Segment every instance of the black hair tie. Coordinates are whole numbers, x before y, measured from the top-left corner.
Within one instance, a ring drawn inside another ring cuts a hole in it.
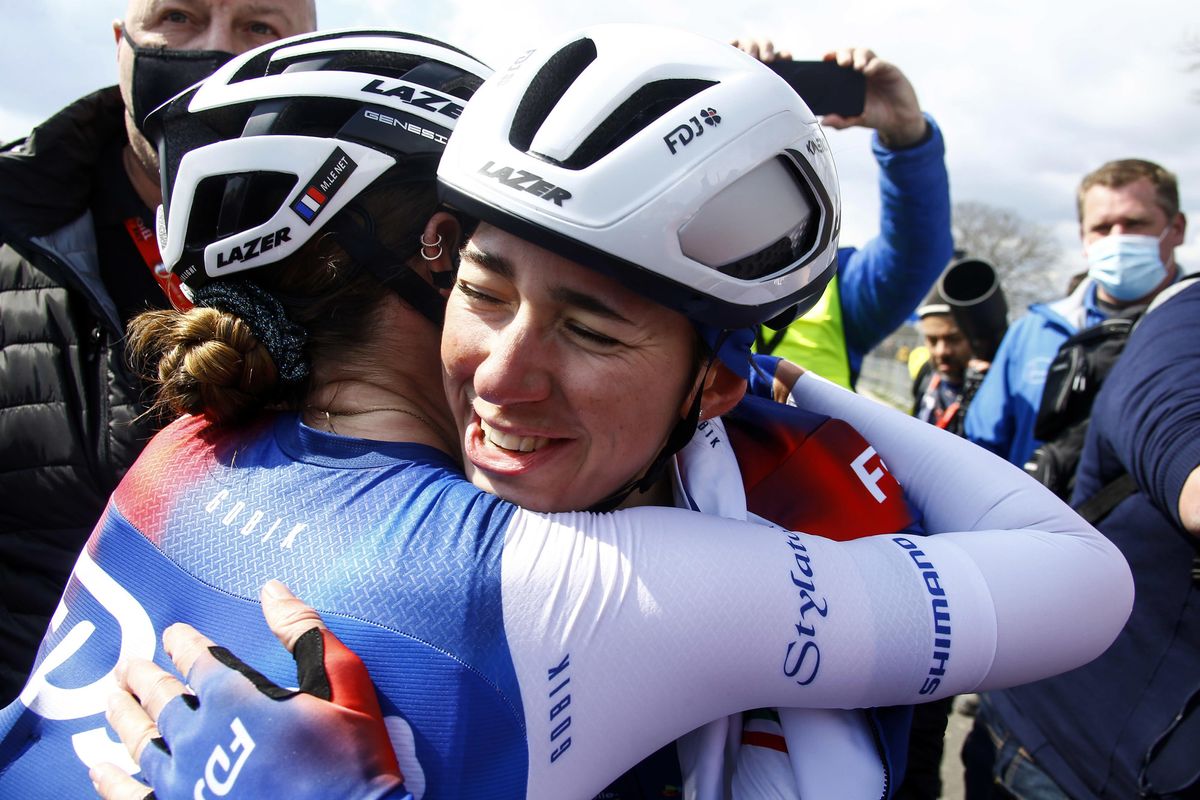
[[[206,284],[194,293],[194,304],[233,314],[245,322],[273,359],[281,382],[290,385],[300,384],[309,374],[309,364],[304,352],[307,334],[303,327],[291,321],[281,303],[276,297],[253,282],[246,280],[220,280]]]

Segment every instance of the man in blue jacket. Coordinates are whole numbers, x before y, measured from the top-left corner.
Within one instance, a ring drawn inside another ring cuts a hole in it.
[[[901,70],[866,48],[845,48],[827,53],[823,59],[861,72],[867,80],[863,114],[852,117],[824,115],[822,125],[833,128],[864,127],[876,130],[871,149],[878,164],[881,205],[880,233],[861,248],[843,247],[838,252],[838,274],[815,307],[783,330],[760,328],[756,352],[784,357],[846,388],[853,388],[865,354],[908,319],[953,256],[948,178],[944,160],[945,146],[940,130],[932,118],[922,112],[914,88]],[[737,41],[737,46],[766,63],[791,57],[791,53],[777,52],[770,41]]]
[[[1069,296],[1052,303],[1031,305],[1029,313],[1010,327],[965,419],[965,436],[1021,467],[1027,463],[1040,443],[1035,437],[1034,429],[1048,368],[1063,341],[1078,331],[1119,315],[1137,314],[1162,290],[1176,281],[1180,273],[1173,251],[1185,241],[1186,219],[1180,211],[1176,176],[1155,163],[1134,159],[1108,162],[1082,179],[1077,198],[1081,237],[1089,274]]]

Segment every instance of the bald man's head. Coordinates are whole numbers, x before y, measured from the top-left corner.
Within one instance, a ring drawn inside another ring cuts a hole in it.
[[[129,0],[123,22],[130,36],[139,46],[160,47],[182,50],[225,50],[236,54],[276,40],[316,29],[315,0]],[[120,22],[114,24],[114,32],[120,41]]]
[[[155,54],[154,50],[224,53],[236,55],[280,39],[316,30],[315,0],[129,0],[124,20],[114,20],[112,27],[117,53],[119,87],[126,110],[126,127],[135,162],[126,159],[126,167],[140,196],[152,206],[158,203],[157,153],[142,134],[131,112],[135,108],[146,114],[153,108],[139,108],[169,99],[153,92],[155,103],[142,96],[134,101],[134,71],[138,58],[151,58],[160,63],[155,65],[157,83],[179,92],[205,75],[196,75],[196,62],[189,66]],[[170,80],[173,70],[178,70],[178,82]],[[203,62],[215,66],[216,61]]]

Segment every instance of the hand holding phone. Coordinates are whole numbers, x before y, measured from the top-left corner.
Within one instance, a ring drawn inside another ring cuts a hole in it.
[[[797,61],[777,59],[766,65],[787,81],[806,103],[815,115],[836,114],[845,117],[854,117],[863,114],[866,94],[866,80],[863,74],[851,67],[843,67],[832,61]]]

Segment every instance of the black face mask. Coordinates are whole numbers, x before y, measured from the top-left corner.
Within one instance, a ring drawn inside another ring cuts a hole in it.
[[[144,126],[146,117],[158,107],[197,82],[209,76],[233,57],[233,53],[222,51],[186,50],[171,50],[159,47],[142,47],[136,44],[123,27],[122,34],[134,53],[131,95],[132,106],[130,113],[139,131],[145,132]]]

